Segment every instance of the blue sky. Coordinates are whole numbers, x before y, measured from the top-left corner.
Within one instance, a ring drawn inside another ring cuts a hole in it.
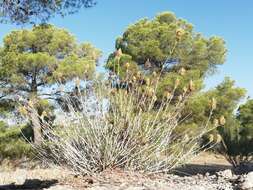
[[[82,10],[77,14],[65,17],[66,18],[57,17],[51,20],[54,25],[68,29],[71,33],[75,35],[79,42],[89,41],[102,50],[105,58],[108,54],[114,50],[114,43],[117,36],[121,35],[128,25],[131,24],[144,17],[153,18],[157,13],[165,11],[172,11],[179,17],[187,20],[195,26],[195,30],[202,33],[206,36],[218,35],[224,38],[226,42],[228,50],[228,54],[226,63],[218,68],[218,72],[206,80],[206,88],[211,88],[223,80],[224,76],[229,76],[236,81],[237,86],[247,88],[249,96],[253,97],[253,47],[253,28],[252,24],[253,18],[253,0],[162,0],[98,0],[97,6],[91,9]],[[8,32],[19,27],[11,25],[0,24],[0,41]]]

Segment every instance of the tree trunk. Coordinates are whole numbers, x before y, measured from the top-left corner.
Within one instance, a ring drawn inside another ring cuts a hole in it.
[[[33,131],[34,139],[34,144],[37,145],[41,145],[43,138],[42,133],[42,129],[40,121],[36,112],[38,110],[33,110],[31,114],[31,118]]]
[[[42,130],[42,125],[41,125],[39,117],[37,111],[36,107],[32,107],[34,108],[31,111],[31,119],[33,131],[34,140],[34,144],[37,145],[41,145],[43,139]],[[37,78],[37,73],[36,68],[34,68],[33,77],[32,75],[31,89],[30,100],[35,100],[36,102],[37,96],[37,81],[36,76]]]

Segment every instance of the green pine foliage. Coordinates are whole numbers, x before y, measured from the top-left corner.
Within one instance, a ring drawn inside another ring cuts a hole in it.
[[[249,100],[244,104],[240,106],[238,110],[237,117],[229,118],[226,125],[224,127],[220,127],[219,130],[221,135],[223,139],[223,146],[220,148],[221,154],[222,152],[231,164],[236,167],[241,166],[250,162],[253,161],[253,122],[252,124],[253,118],[253,99]]]
[[[8,1],[2,0],[4,1],[0,1],[0,22],[9,22],[17,24],[24,24],[44,23],[56,15],[60,15],[63,16],[77,12],[81,8],[88,8],[92,7],[97,3],[93,0],[50,0],[52,1],[38,0],[34,1],[28,0],[14,0]]]
[[[172,13],[168,12],[158,14],[153,20],[146,19],[142,19],[128,27],[121,37],[117,38],[115,45],[116,49],[120,49],[124,55],[129,55],[129,60],[124,63],[122,59],[119,64],[113,61],[112,57],[117,58],[117,52],[110,55],[106,67],[117,73],[117,70],[114,70],[115,67],[125,67],[127,63],[136,64],[138,70],[146,74],[156,71],[157,72],[164,71],[163,73],[160,87],[162,91],[173,89],[174,85],[173,81],[179,78],[180,79],[180,88],[178,88],[178,95],[182,92],[183,88],[188,86],[189,81],[192,80],[195,86],[195,90],[200,90],[203,86],[203,80],[205,76],[214,72],[217,66],[223,64],[226,58],[226,49],[224,40],[222,38],[215,36],[207,38],[194,30],[193,25],[185,20],[178,18]],[[176,60],[177,64],[174,67],[166,68],[165,60]],[[146,67],[147,62],[149,62],[148,67]]]
[[[97,61],[101,54],[100,50],[96,49],[90,43],[78,43],[72,34],[67,31],[48,24],[43,24],[41,25],[35,26],[31,29],[26,29],[13,31],[4,38],[3,45],[0,49],[0,111],[8,109],[11,105],[16,108],[21,105],[16,104],[20,96],[23,99],[32,101],[38,109],[43,107],[45,112],[49,110],[53,110],[53,106],[48,103],[45,99],[56,100],[55,93],[45,93],[44,89],[60,83],[64,84],[71,81],[76,78],[83,79],[91,79],[94,74]],[[35,126],[36,121],[36,117],[33,117],[33,125]],[[44,110],[38,110],[39,116]],[[37,132],[41,131],[40,126]]]
[[[10,159],[17,159],[25,157],[30,157],[33,155],[33,151],[31,146],[28,142],[27,140],[30,140],[32,137],[32,131],[30,127],[29,126],[25,126],[19,127],[20,126],[11,127],[7,127],[7,125],[2,122],[0,124],[0,161],[7,158]]]

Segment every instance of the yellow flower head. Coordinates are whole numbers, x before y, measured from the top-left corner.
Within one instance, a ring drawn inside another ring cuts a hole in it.
[[[225,117],[223,116],[221,116],[219,120],[220,125],[225,125],[226,121]]]
[[[185,141],[189,141],[190,138],[189,137],[187,134],[185,134],[184,139]]]
[[[211,103],[211,109],[215,110],[217,107],[217,102],[215,98],[212,98]]]
[[[189,90],[192,91],[195,89],[195,86],[193,81],[191,80],[190,79],[189,86]]]
[[[188,87],[184,87],[183,90],[184,93],[186,93],[188,89],[186,88]]]
[[[184,35],[185,31],[181,28],[180,28],[176,30],[176,35],[177,39],[179,39]]]
[[[137,77],[140,78],[141,78],[141,72],[139,70],[137,73]]]
[[[126,68],[128,69],[130,65],[129,62],[126,62],[125,65]]]
[[[216,143],[220,143],[222,140],[222,138],[220,134],[217,134],[217,136]]]
[[[184,74],[185,76],[186,71],[183,67],[179,70],[179,74],[183,76]]]
[[[177,78],[175,82],[175,88],[177,88],[180,83],[180,80]]]
[[[32,100],[29,100],[28,102],[28,106],[31,107],[33,107],[34,103]]]
[[[42,116],[44,117],[47,116],[47,112],[44,110],[41,115]]]
[[[150,84],[150,79],[148,78],[147,77],[146,82],[147,86],[151,85]]]
[[[167,90],[164,94],[165,98],[170,99],[171,97],[171,93],[168,91]]]
[[[26,116],[28,114],[27,110],[24,106],[20,106],[22,107],[19,107],[19,113],[24,116]]]
[[[209,134],[208,138],[209,140],[209,142],[213,142],[214,140],[214,135],[213,134]]]
[[[148,87],[147,86],[146,91],[147,96],[152,97],[154,93],[154,89],[150,87]]]
[[[133,83],[134,82],[136,82],[136,77],[134,75],[132,78]]]
[[[218,127],[219,125],[219,120],[218,119],[214,119],[214,123],[213,121],[215,127]]]
[[[180,103],[183,99],[182,95],[179,95],[178,98],[178,99]]]

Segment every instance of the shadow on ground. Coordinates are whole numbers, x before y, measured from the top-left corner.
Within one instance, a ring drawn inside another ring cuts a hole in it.
[[[11,184],[5,185],[0,185],[0,190],[42,190],[48,188],[49,188],[54,185],[58,183],[58,180],[45,180],[33,179],[29,179],[25,181],[24,184],[20,185]]]
[[[207,173],[209,173],[211,175],[215,174],[216,172],[228,169],[232,169],[232,166],[224,165],[215,164],[207,165],[192,164],[188,164],[184,166],[176,169],[172,172],[175,174],[181,176],[188,176],[200,174],[205,175]]]

